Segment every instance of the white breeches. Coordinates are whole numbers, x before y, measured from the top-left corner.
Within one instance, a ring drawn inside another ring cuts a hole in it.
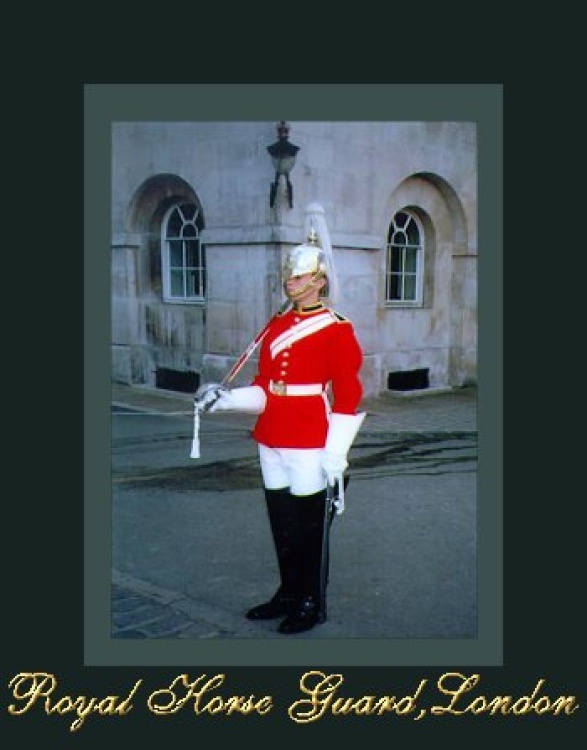
[[[279,489],[288,487],[293,495],[309,495],[318,492],[326,487],[326,477],[322,467],[322,457],[324,452],[322,448],[309,449],[271,448],[259,443],[259,457],[264,486],[268,489]]]

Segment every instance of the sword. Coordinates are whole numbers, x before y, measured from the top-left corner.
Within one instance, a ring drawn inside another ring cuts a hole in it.
[[[275,316],[283,313],[291,304],[290,300],[286,299],[282,304],[276,314],[271,318],[248,345],[236,361],[232,367],[219,383],[211,383],[205,384],[199,387],[195,394],[194,401],[195,408],[202,411],[207,412],[215,404],[250,358],[265,336]],[[210,398],[205,398],[210,392],[214,392],[214,397]]]
[[[193,418],[193,435],[190,453],[190,458],[200,458],[200,451],[199,431],[200,425],[200,412],[208,412],[219,399],[252,355],[268,331],[275,316],[283,313],[292,304],[287,298],[282,304],[277,312],[255,336],[220,383],[210,383],[200,386],[194,395]]]
[[[334,486],[327,483],[322,535],[321,557],[320,570],[320,591],[319,614],[318,618],[321,624],[327,620],[326,591],[328,583],[329,567],[329,541],[330,527],[336,514],[336,501],[339,497],[340,493],[339,481],[335,481]],[[351,477],[348,474],[343,477],[343,492],[345,492]]]

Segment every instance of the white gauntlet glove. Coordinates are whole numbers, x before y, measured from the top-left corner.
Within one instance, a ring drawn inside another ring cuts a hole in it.
[[[199,438],[200,422],[200,412],[212,413],[216,411],[239,411],[260,414],[264,410],[266,402],[266,394],[260,386],[250,386],[228,390],[224,385],[211,383],[201,386],[196,393],[194,399],[194,416],[193,435],[190,458],[200,458],[200,442]]]
[[[332,413],[330,417],[328,431],[322,461],[322,467],[326,477],[328,485],[333,486],[338,482],[339,495],[337,505],[337,513],[342,513],[344,509],[344,494],[343,475],[348,466],[347,454],[366,416],[366,411],[355,415]]]
[[[199,400],[202,410],[206,412],[213,413],[217,411],[238,411],[259,414],[263,412],[266,402],[266,395],[263,389],[258,385],[238,388],[229,390],[224,387],[219,385],[208,389]]]
[[[210,411],[212,407],[220,397],[222,393],[226,393],[227,389],[223,385],[214,383],[210,383],[200,386],[197,391],[194,398],[194,405],[195,409],[205,412]]]

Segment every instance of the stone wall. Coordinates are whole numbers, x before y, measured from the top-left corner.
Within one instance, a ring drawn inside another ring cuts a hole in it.
[[[431,386],[456,386],[476,382],[477,338],[477,148],[475,123],[420,122],[291,122],[290,141],[300,147],[291,176],[294,204],[289,208],[282,180],[274,208],[269,207],[269,189],[275,174],[266,147],[276,140],[275,122],[141,122],[113,124],[112,142],[112,378],[119,381],[154,384],[158,366],[196,371],[203,381],[220,378],[282,301],[280,267],[286,248],[303,241],[304,211],[309,202],[322,203],[334,246],[341,296],[335,307],[352,319],[365,354],[363,377],[366,396],[385,390],[389,371],[429,368]],[[163,207],[178,197],[199,203],[205,224],[201,239],[206,243],[208,284],[205,302],[194,304],[163,303],[157,267],[158,234]],[[392,215],[403,208],[415,211],[424,229],[426,256],[424,299],[421,307],[388,306],[384,299],[385,244]]]

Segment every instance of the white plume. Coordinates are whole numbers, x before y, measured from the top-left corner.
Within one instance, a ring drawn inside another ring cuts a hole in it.
[[[313,202],[308,205],[306,209],[306,237],[309,236],[312,226],[317,233],[319,243],[323,253],[325,262],[327,266],[328,286],[328,298],[332,304],[337,304],[339,297],[339,289],[330,236],[326,222],[324,208],[320,203]]]

